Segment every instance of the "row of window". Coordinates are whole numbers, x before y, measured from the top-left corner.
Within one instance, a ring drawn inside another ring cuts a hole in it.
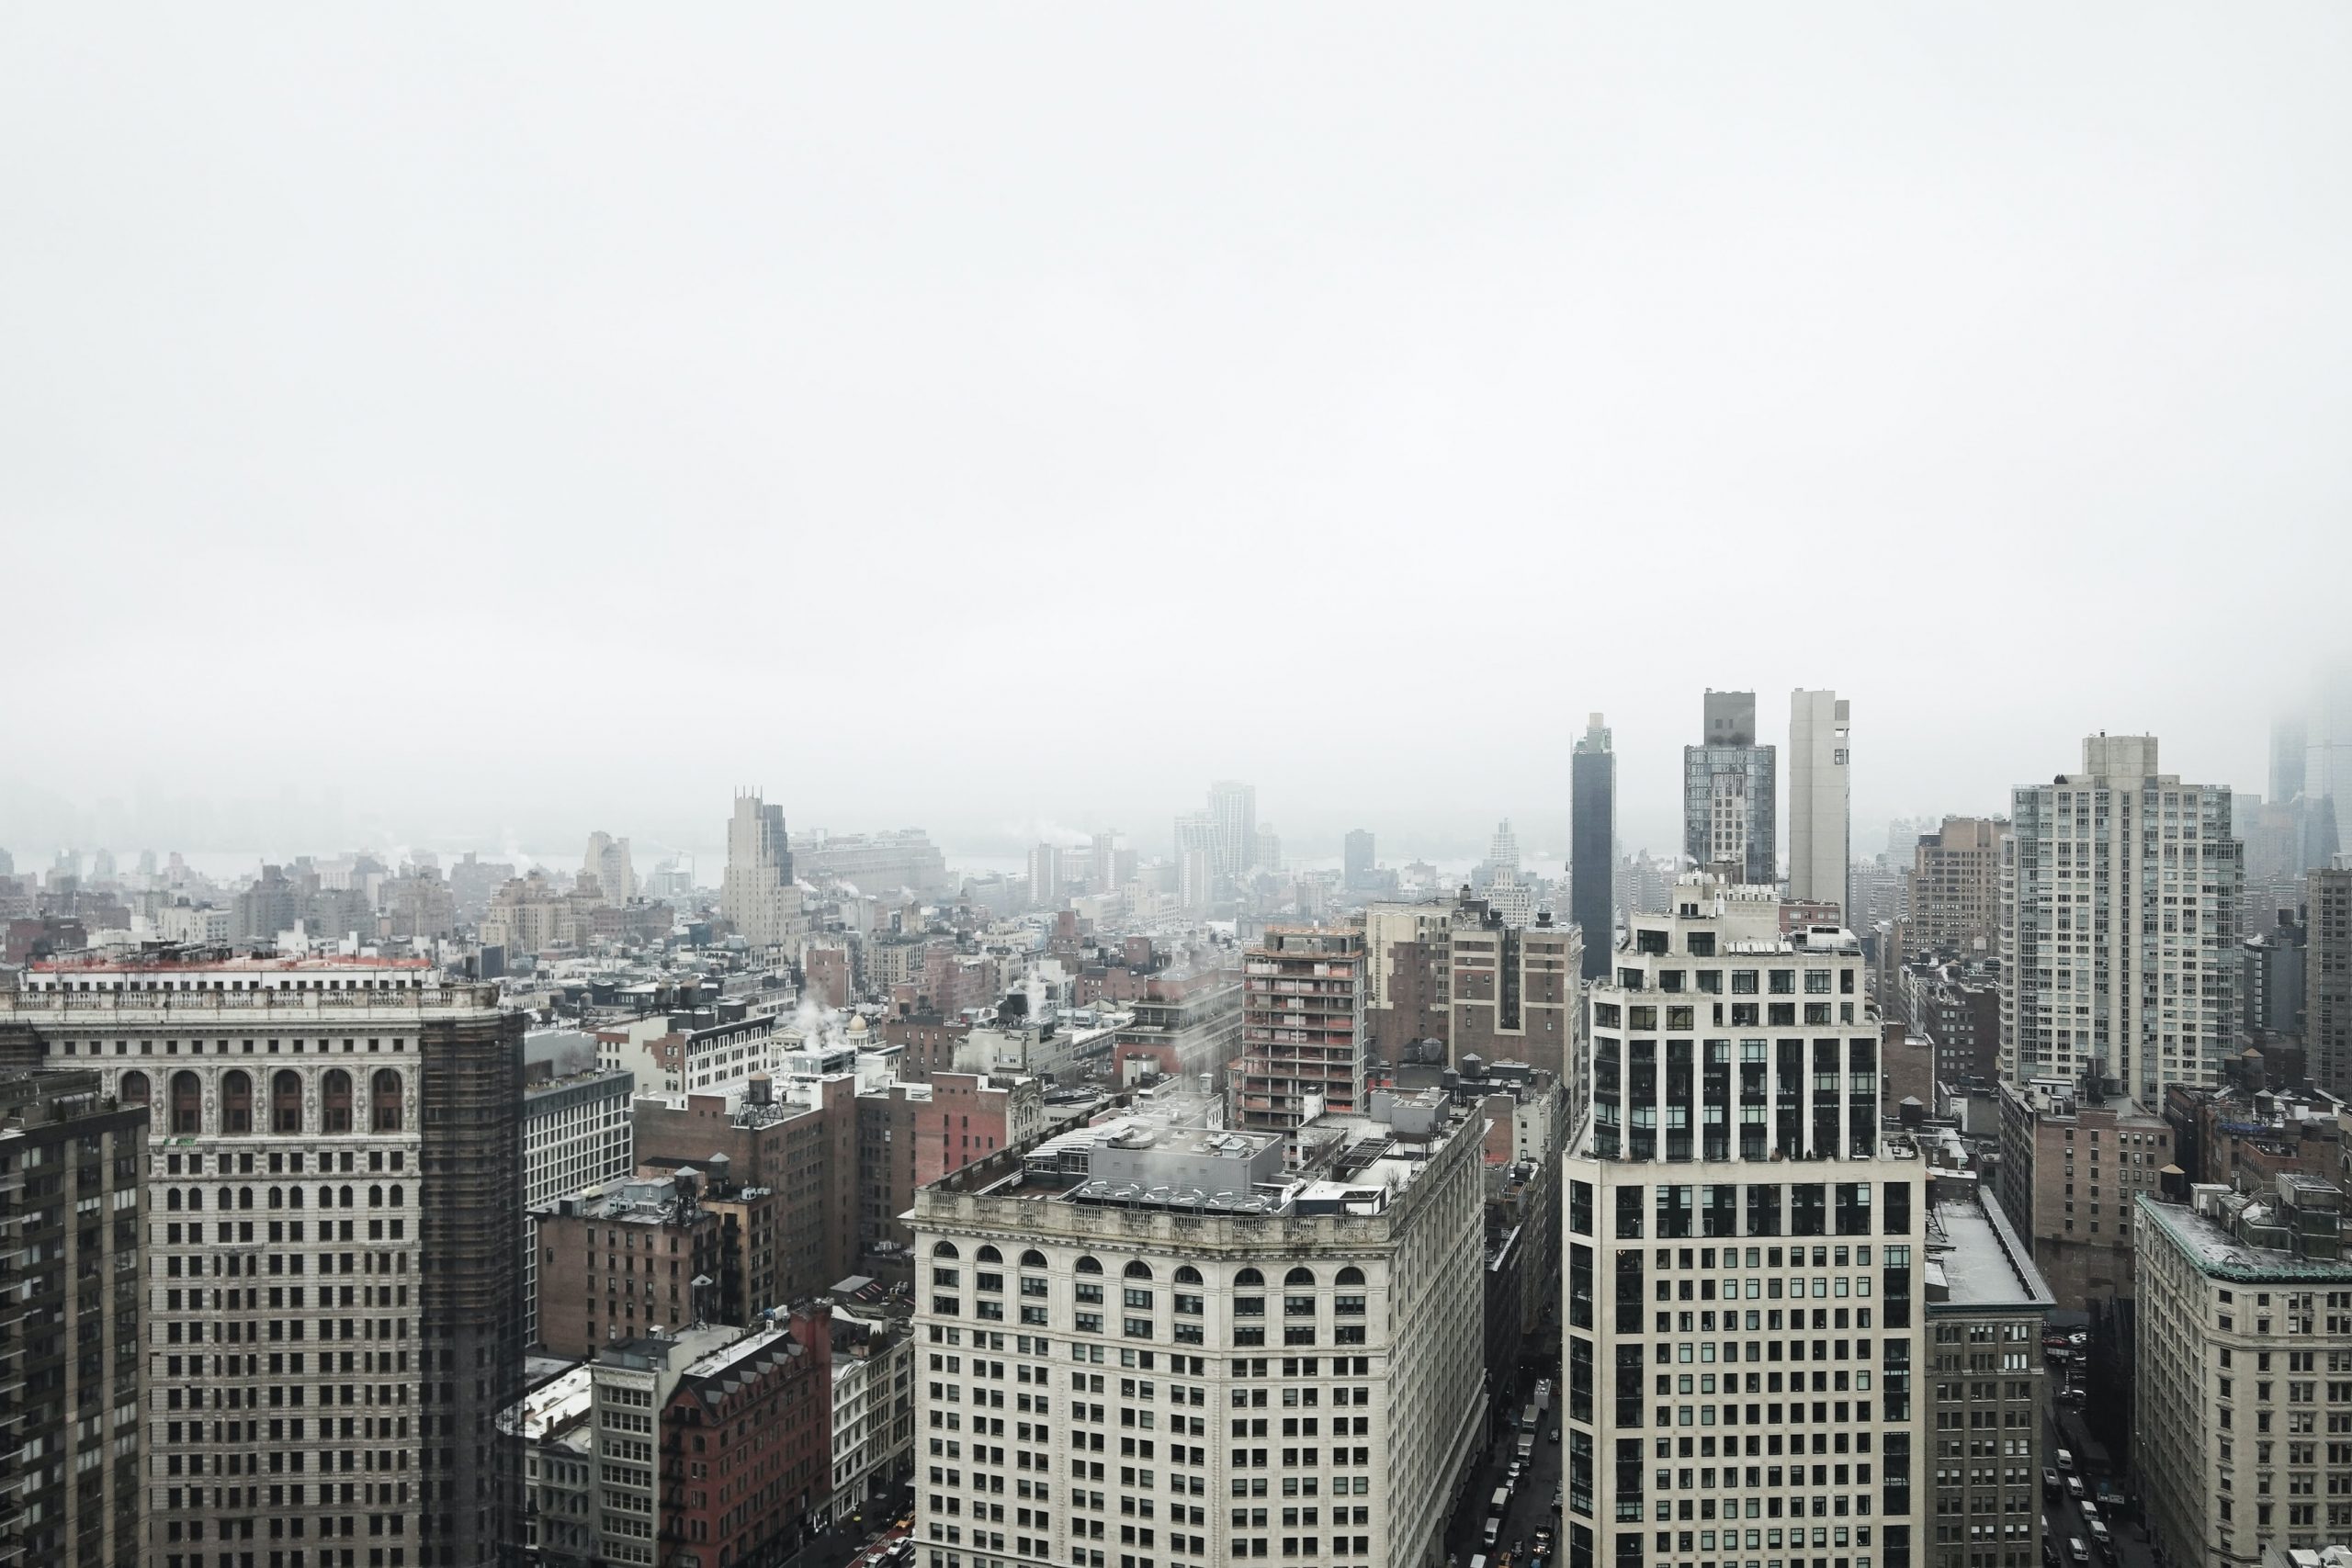
[[[1283,1286],[1313,1288],[1320,1282],[1313,1269],[1297,1265],[1284,1272]],[[1254,1267],[1244,1267],[1235,1273],[1230,1282],[1237,1288],[1263,1287],[1266,1281],[1262,1271]],[[1122,1269],[1123,1279],[1149,1280],[1155,1278],[1151,1266],[1140,1259],[1130,1259]],[[1365,1284],[1365,1276],[1360,1267],[1346,1265],[1337,1270],[1332,1282],[1341,1286]],[[1171,1278],[1177,1284],[1205,1284],[1204,1277],[1197,1268],[1188,1264],[1177,1266]],[[1089,1254],[1077,1258],[1072,1269],[1078,1275],[1101,1276],[1104,1271],[1102,1261]],[[1019,1268],[1043,1269],[1051,1266],[1044,1254],[1035,1248],[1023,1250],[1019,1259]],[[1003,1264],[1003,1255],[994,1245],[982,1244],[975,1254],[975,1261],[984,1264]],[[950,1260],[961,1258],[956,1244],[944,1240],[933,1245],[933,1255],[935,1259]],[[1036,1293],[1024,1280],[1024,1293]]]
[[[185,1069],[170,1075],[165,1128],[173,1136],[203,1134],[203,1089],[198,1074]],[[229,1136],[254,1132],[254,1088],[252,1077],[242,1069],[232,1069],[220,1075],[219,1133]],[[354,1079],[348,1071],[334,1067],[321,1077],[320,1133],[356,1132]],[[303,1133],[303,1089],[300,1074],[283,1068],[272,1076],[269,1088],[268,1131],[277,1134]],[[401,1127],[403,1094],[400,1073],[381,1067],[369,1079],[368,1132],[399,1132]],[[150,1104],[152,1089],[147,1073],[132,1069],[120,1075],[117,1096],[124,1104]]]

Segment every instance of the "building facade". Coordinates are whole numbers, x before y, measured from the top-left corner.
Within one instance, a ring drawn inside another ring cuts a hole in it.
[[[1365,953],[1361,931],[1273,927],[1245,954],[1241,1056],[1232,1072],[1232,1094],[1238,1125],[1261,1128],[1291,1128],[1324,1111],[1353,1111],[1363,1103]]]
[[[2312,871],[2307,881],[2304,1021],[2308,1069],[2314,1082],[2340,1098],[2352,1098],[2352,869]]]
[[[2039,1568],[2042,1538],[2040,1486],[2049,1401],[2042,1339],[2053,1299],[2023,1239],[2008,1225],[1997,1202],[1968,1172],[1934,1172],[1927,1241],[1925,1392],[1931,1450],[1921,1459],[1922,1512],[1933,1514],[1927,1542],[1931,1568]]]
[[[1796,901],[1836,907],[1838,923],[1848,924],[1850,906],[1850,703],[1828,690],[1792,692],[1790,728],[1790,897]]]
[[[2267,1547],[2314,1548],[2343,1540],[2352,1530],[2352,1452],[2343,1433],[2352,1422],[2352,1266],[2342,1255],[2343,1198],[2334,1184],[2312,1178],[2285,1175],[2270,1192],[2242,1197],[2208,1186],[2190,1189],[2187,1203],[2139,1195],[2133,1460],[2152,1539],[2171,1564],[2251,1568]]]
[[[1606,975],[1613,944],[1614,904],[1612,886],[1616,860],[1616,771],[1611,734],[1600,713],[1591,713],[1586,732],[1576,741],[1571,764],[1571,801],[1570,917],[1582,938],[1581,977],[1595,980]]]
[[[1761,886],[1777,884],[1777,770],[1775,748],[1756,744],[1755,694],[1709,691],[1704,698],[1705,744],[1684,747],[1684,852],[1694,867],[1730,866],[1741,883]]]
[[[564,1078],[533,1083],[526,1089],[523,1134],[525,1209],[522,1238],[525,1343],[537,1344],[537,1258],[536,1209],[564,1194],[627,1178],[635,1169],[631,1105],[635,1078],[627,1070],[597,1068]]]
[[[1877,1019],[1863,1007],[1860,945],[1842,931],[1779,936],[1776,901],[1730,899],[1710,876],[1689,875],[1675,885],[1671,914],[1632,916],[1610,980],[1591,987],[1592,1105],[1565,1156],[1565,1559],[1570,1568],[1791,1560],[1799,1552],[1912,1568],[1926,1499],[1913,1483],[1925,1450],[1926,1408],[1915,1391],[1928,1210],[1925,1166],[1910,1143],[1880,1128]]]
[[[1997,1085],[2000,1120],[1997,1190],[2000,1207],[2032,1247],[2034,1259],[2062,1308],[2080,1311],[2092,1298],[2130,1294],[2133,1281],[2134,1202],[2141,1193],[2159,1189],[2163,1169],[2175,1162],[2175,1129],[2163,1116],[2150,1113],[2121,1094],[2092,1096],[2083,1085],[2054,1079]]]
[[[917,1540],[933,1568],[1114,1563],[1128,1556],[1182,1568],[1222,1568],[1248,1558],[1397,1568],[1432,1561],[1482,1429],[1479,1129],[1433,1092],[1403,1098],[1380,1091],[1365,1115],[1329,1114],[1284,1134],[1154,1125],[1144,1116],[1064,1135],[958,1174],[917,1198]]]
[[[2004,983],[2003,1074],[2015,1083],[2036,1077],[2075,1079],[2096,1064],[2146,1106],[2161,1105],[2164,1087],[2174,1082],[2210,1086],[2219,1081],[2236,1026],[2239,862],[2228,787],[2188,784],[2159,771],[2156,738],[2098,736],[2084,740],[2082,772],[2013,791],[2012,826],[2004,844],[2001,932]]]
[[[721,886],[720,911],[729,927],[755,951],[780,946],[791,953],[808,930],[797,885],[782,807],[766,805],[756,794],[738,794],[728,827],[728,858]]]
[[[1984,957],[1996,953],[2000,922],[2001,867],[2000,837],[2007,824],[1997,819],[1947,817],[1936,833],[1919,836],[1914,848],[1908,898],[1908,947],[1914,952],[1934,953],[1947,949],[1962,957]]]
[[[162,957],[36,965],[18,992],[0,994],[0,1064],[80,1066],[98,1073],[117,1100],[150,1107],[150,1265],[146,1308],[148,1504],[161,1568],[219,1568],[223,1552],[317,1551],[365,1536],[387,1552],[386,1568],[494,1563],[515,1501],[515,1474],[492,1423],[521,1391],[523,1014],[500,1011],[495,987],[442,983],[421,960]]]
[[[129,1568],[163,1559],[164,1529],[149,1540],[142,1435],[145,1352],[141,1341],[148,1110],[112,1100],[96,1070],[7,1072],[0,1083],[0,1249],[22,1276],[0,1299],[0,1345],[9,1348],[0,1382],[6,1419],[0,1429],[0,1564],[69,1564]]]

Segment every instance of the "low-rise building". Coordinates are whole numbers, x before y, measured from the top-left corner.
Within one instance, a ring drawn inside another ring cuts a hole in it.
[[[911,1295],[860,1275],[837,1282],[831,1292],[832,1390],[831,1409],[832,1469],[829,1522],[839,1525],[874,1503],[885,1500],[912,1474],[915,1422]]]
[[[501,1415],[498,1427],[519,1448],[521,1461],[522,1505],[517,1516],[516,1555],[532,1568],[588,1568],[598,1561],[601,1533],[597,1491],[594,1485],[594,1432],[589,1419],[594,1404],[593,1374],[588,1363],[574,1363],[526,1391],[523,1400]]]
[[[605,1345],[591,1367],[595,1441],[594,1461],[601,1559],[609,1565],[779,1562],[806,1541],[821,1518],[830,1481],[831,1352],[827,1307],[820,1305],[808,1314],[748,1326],[700,1327]]]

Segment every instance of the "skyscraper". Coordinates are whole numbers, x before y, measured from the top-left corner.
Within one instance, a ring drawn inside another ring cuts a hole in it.
[[[1059,909],[1062,906],[1063,872],[1061,851],[1051,843],[1041,842],[1033,848],[1028,856],[1028,872],[1031,886],[1031,902],[1036,908],[1050,910]]]
[[[1359,829],[1351,830],[1345,835],[1343,852],[1344,886],[1351,890],[1363,888],[1370,885],[1374,863],[1374,836],[1370,830]]]
[[[1603,725],[1603,714],[1590,713],[1587,730],[1576,743],[1572,759],[1572,808],[1570,891],[1571,918],[1582,935],[1582,975],[1593,980],[1607,975],[1613,941],[1612,878],[1615,863],[1615,770],[1611,730]]]
[[[2240,847],[2230,832],[2232,795],[2228,787],[2189,784],[2157,772],[2158,742],[2154,736],[2099,736],[2084,740],[2082,773],[2014,790],[2011,833],[2004,841],[2001,941],[2003,969],[2002,1073],[2012,1084],[2043,1077],[2075,1080],[2096,1063],[2153,1111],[2167,1084],[2218,1084],[2240,1010],[2236,985]]]
[[[1850,704],[1830,690],[1792,692],[1791,716],[1790,897],[1796,900],[1836,905],[1844,922],[1850,904]]]
[[[1928,1501],[1918,1481],[1930,1419],[1912,1379],[1926,1367],[1921,1304],[1928,1301],[1928,1172],[1915,1145],[1881,1130],[1881,1021],[1867,1000],[1860,944],[1846,931],[1781,935],[1777,899],[1690,873],[1672,887],[1673,914],[1628,913],[1628,941],[1611,955],[1617,974],[1589,989],[1592,1102],[1565,1156],[1564,1562],[1677,1563],[1702,1537],[1679,1530],[1682,1505],[1702,1506],[1724,1519],[1755,1517],[1759,1548],[1783,1519],[1804,1520],[1883,1563],[1911,1563]],[[1810,1304],[1775,1294],[1798,1269],[1809,1272]],[[1744,1326],[1732,1308],[1692,1304],[1754,1301]],[[1698,1040],[1710,1026],[1754,1039]],[[1817,1359],[1814,1371],[1788,1370],[1788,1360]]]
[[[2322,869],[2308,875],[2304,1017],[2310,1077],[2322,1088],[2340,1097],[2352,1093],[2352,869]]]
[[[1256,846],[1257,831],[1254,785],[1232,781],[1217,781],[1209,787],[1207,813],[1211,828],[1212,873],[1215,876],[1238,880],[1250,869]]]
[[[1685,852],[1694,866],[1729,865],[1743,883],[1767,886],[1778,882],[1776,773],[1776,750],[1756,744],[1754,693],[1709,691],[1704,694],[1704,744],[1685,748]]]
[[[2301,792],[2313,801],[2325,800],[2332,805],[2337,827],[2352,819],[2352,663],[2323,670],[2313,682],[2312,705],[2308,716],[2306,762]]]
[[[1106,830],[1093,833],[1090,841],[1087,877],[1092,893],[1100,895],[1115,891],[1121,884],[1117,874],[1115,834]]]
[[[631,862],[629,839],[616,839],[601,830],[590,834],[583,860],[582,875],[594,877],[605,898],[614,904],[626,903],[637,896],[638,884]]]
[[[2307,726],[2301,713],[2281,714],[2272,719],[2267,798],[2273,803],[2284,806],[2304,793],[2308,758]]]
[[[756,793],[738,793],[728,831],[728,861],[721,887],[720,914],[755,950],[774,946],[795,947],[806,931],[801,896],[796,881],[782,807],[766,805]]]

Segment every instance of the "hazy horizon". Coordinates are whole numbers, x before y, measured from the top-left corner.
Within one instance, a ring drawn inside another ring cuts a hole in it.
[[[415,6],[379,12],[16,7],[0,19],[0,153],[17,243],[0,251],[0,492],[19,669],[0,693],[0,842],[33,869],[64,845],[323,854],[359,846],[526,843],[560,863],[592,828],[712,854],[734,785],[761,784],[796,832],[924,826],[951,854],[1007,854],[1042,835],[1114,827],[1152,854],[1215,777],[1246,778],[1294,856],[1329,859],[1347,828],[1371,827],[1385,859],[1475,856],[1505,815],[1529,853],[1565,858],[1570,748],[1594,709],[1616,730],[1623,845],[1677,845],[1679,761],[1707,687],[1755,689],[1764,740],[1783,739],[1791,688],[1831,686],[1854,703],[1854,850],[1874,852],[1889,818],[2004,811],[2009,788],[2073,768],[2086,733],[2154,732],[2169,773],[2262,793],[2271,713],[2351,649],[2352,465],[2336,435],[2352,413],[2350,12],[2330,7],[1847,6],[1807,12],[1310,7],[1088,11]]]

